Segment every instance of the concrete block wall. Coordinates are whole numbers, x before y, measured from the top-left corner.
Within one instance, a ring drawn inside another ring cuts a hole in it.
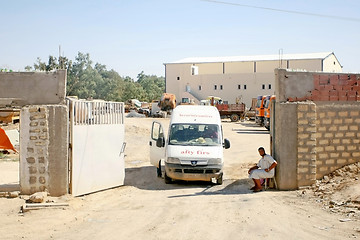
[[[32,105],[21,108],[20,117],[20,189],[22,194],[30,194],[41,191],[48,191],[50,195],[55,196],[65,195],[68,191],[68,129],[68,111],[66,105]]]
[[[360,161],[360,89],[360,74],[315,73],[305,72],[291,72],[278,68],[275,72],[276,78],[276,89],[277,101],[275,109],[275,132],[273,138],[275,142],[275,157],[279,163],[276,171],[279,188],[283,190],[288,190],[310,185],[327,174],[346,165]],[[289,176],[288,171],[295,173]]]
[[[339,105],[326,103],[328,104],[317,104],[317,117],[316,124],[317,128],[316,139],[316,161],[317,171],[316,178],[319,179],[325,175],[343,166],[360,161],[360,104],[345,104]]]
[[[298,186],[304,186],[313,184],[316,180],[317,165],[316,160],[316,146],[317,134],[316,121],[317,117],[316,112],[316,106],[313,102],[303,103],[301,102],[297,104],[297,180]]]

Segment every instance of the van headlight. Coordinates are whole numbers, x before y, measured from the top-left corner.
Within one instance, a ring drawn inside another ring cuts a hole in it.
[[[208,160],[208,165],[217,164],[221,164],[222,163],[222,159],[220,158],[212,158]]]
[[[169,157],[168,157],[166,162],[169,163],[176,164],[180,164],[180,159],[179,158]]]

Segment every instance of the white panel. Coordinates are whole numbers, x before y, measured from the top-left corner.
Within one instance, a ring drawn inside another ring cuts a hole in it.
[[[125,173],[124,158],[124,153],[120,153],[121,151],[124,140],[124,124],[100,124],[98,125],[77,125],[73,126],[73,151],[72,182],[72,195],[77,196],[113,187],[119,186],[124,184]]]

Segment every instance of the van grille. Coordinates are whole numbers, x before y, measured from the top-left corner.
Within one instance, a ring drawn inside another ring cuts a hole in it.
[[[197,173],[201,174],[204,173],[204,170],[198,169],[184,169],[184,173]]]

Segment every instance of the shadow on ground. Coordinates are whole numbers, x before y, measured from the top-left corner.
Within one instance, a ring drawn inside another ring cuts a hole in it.
[[[169,198],[184,197],[204,195],[215,195],[250,194],[254,194],[249,188],[253,185],[251,179],[226,179],[226,176],[222,185],[217,185],[213,183],[209,182],[197,181],[175,181],[171,184],[165,184],[164,179],[157,177],[156,168],[151,166],[146,166],[144,167],[126,168],[125,179],[125,185],[135,187],[144,190],[154,191],[155,190],[172,190],[177,189],[202,188],[203,190],[199,192],[192,194],[179,195],[169,196]]]

